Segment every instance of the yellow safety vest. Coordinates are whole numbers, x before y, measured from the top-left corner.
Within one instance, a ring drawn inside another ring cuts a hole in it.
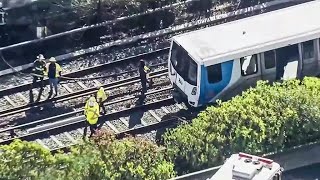
[[[149,79],[149,74],[150,68],[146,66],[144,66],[144,71],[146,74],[146,78]]]
[[[91,124],[96,124],[98,121],[98,119],[100,115],[100,110],[99,105],[96,101],[94,104],[96,104],[92,107],[89,106],[89,99],[86,103],[84,110],[84,114],[86,115],[86,118],[90,125]]]
[[[150,68],[146,66],[144,66],[144,70],[146,74],[147,73],[150,71]]]
[[[59,72],[62,72],[62,70],[61,66],[57,63],[55,63],[56,67],[56,77],[59,77],[60,76]],[[50,63],[47,63],[46,66],[46,70],[45,75],[48,76],[49,67]]]
[[[99,102],[100,98],[102,103],[104,101],[108,98],[108,94],[106,94],[103,87],[99,87],[101,88],[97,91],[97,99]]]

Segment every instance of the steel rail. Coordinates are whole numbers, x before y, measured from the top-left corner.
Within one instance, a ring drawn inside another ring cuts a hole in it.
[[[106,67],[111,68],[116,66],[122,63],[130,61],[134,61],[138,60],[142,58],[148,59],[153,57],[158,56],[162,53],[168,53],[169,51],[169,47],[165,47],[167,48],[164,48],[153,51],[146,53],[139,54],[134,56],[130,56],[125,58],[109,62],[95,66],[85,68],[78,71],[76,71],[64,74],[62,75],[64,76],[73,78],[79,76],[83,76],[90,73],[97,71],[104,70]],[[4,89],[0,91],[0,96],[4,96],[23,91],[31,90],[30,89],[32,82],[30,82],[25,84],[20,85],[10,88]],[[48,78],[43,79],[45,85],[49,85]],[[39,85],[37,85],[32,88],[36,88],[40,86]],[[66,81],[65,79],[61,79],[61,81]]]
[[[64,128],[69,128],[70,126],[74,126],[78,125],[82,123],[84,125],[85,120],[84,116],[82,116],[78,118],[80,119],[73,122],[67,123],[60,125],[47,128],[20,136],[7,139],[0,141],[0,144],[8,144],[17,139],[25,140],[30,141],[34,140],[36,137],[52,132],[56,134],[62,132],[66,131],[65,130]],[[114,112],[104,115],[100,116],[99,123],[98,121],[99,124],[105,122],[108,118],[112,118],[116,116],[125,114],[126,113],[130,113],[136,111],[140,109],[146,109],[156,107],[160,107],[167,104],[173,104],[174,102],[173,98],[172,97],[168,98],[167,98],[153,102],[135,106],[131,108],[124,109],[124,110]],[[28,125],[35,124],[40,122],[47,122],[48,120],[49,119],[45,119],[39,121],[35,123],[29,123]],[[128,98],[122,99],[118,101],[119,102],[128,100],[129,99],[133,99],[137,97],[132,97]],[[156,93],[157,91],[153,91],[155,92],[150,92],[146,93],[146,95],[150,95]],[[157,92],[166,91],[172,88],[165,88],[167,89],[157,90],[159,91]],[[84,110],[79,110],[73,113],[74,114],[79,113],[83,111]],[[28,126],[27,125],[25,123],[24,127]],[[117,102],[112,102],[113,104]]]
[[[80,32],[99,27],[104,26],[110,25],[116,23],[127,20],[135,18],[141,16],[154,13],[155,12],[173,8],[177,6],[179,6],[183,4],[187,4],[196,0],[188,0],[186,1],[185,1],[177,3],[164,6],[165,7],[156,8],[152,10],[148,10],[144,12],[127,16],[126,17],[122,17],[112,20],[105,21],[101,23],[99,23],[92,25],[79,28],[64,32],[63,32],[45,37],[44,38],[31,40],[15,44],[4,47],[0,47],[0,51],[6,50],[17,47],[39,42],[47,40],[52,39],[63,36],[75,33]],[[232,5],[227,6],[221,5],[217,7],[216,6],[216,10],[224,9],[225,8],[232,6]]]
[[[85,89],[62,95],[49,99],[47,99],[40,101],[22,105],[20,106],[7,109],[0,111],[0,118],[3,117],[13,115],[29,110],[33,108],[42,106],[49,103],[54,102],[56,103],[65,101],[93,94],[97,91],[96,87],[92,87],[92,88]],[[124,79],[110,83],[101,85],[106,89],[104,90],[109,90],[128,85],[140,82],[140,80],[139,76],[135,76],[128,78]],[[166,68],[159,71],[154,72],[150,73],[150,79],[155,78],[167,75],[167,73],[168,69]],[[121,95],[117,95],[119,96],[112,96],[109,98],[116,98]],[[1,125],[0,126],[3,126],[3,122]],[[125,94],[120,94],[123,95],[127,95]],[[131,71],[133,72],[137,71],[135,70],[136,71]],[[123,72],[126,73],[128,72]]]
[[[134,128],[132,128],[128,130],[117,133],[115,133],[116,140],[117,139],[122,139],[129,136],[134,136],[144,134],[152,131],[161,129],[166,128],[177,126],[180,123],[185,121],[183,120],[178,117],[172,117],[170,118],[164,119],[159,122],[155,123],[149,124],[145,126]],[[66,153],[70,151],[70,148],[80,144],[75,144],[69,143],[71,144],[66,145],[63,147],[56,148],[52,149],[50,149],[51,154],[55,154],[59,152],[63,152]]]
[[[0,133],[9,132],[7,131],[11,132],[17,129],[26,128],[31,126],[35,126],[40,124],[54,122],[60,119],[65,119],[74,116],[79,113],[82,113],[83,111],[82,107],[81,109],[75,111],[62,114],[56,116],[52,116],[48,118],[43,119],[19,125],[3,129],[0,129]],[[130,100],[137,98],[136,96],[133,96],[129,97],[113,101],[105,103],[104,106],[107,106],[122,102]],[[149,95],[160,92],[170,90],[173,88],[171,87],[167,87],[169,88],[166,88],[149,92],[145,93],[145,95]]]
[[[157,31],[147,33],[124,39],[118,40],[111,42],[103,44],[86,49],[78,50],[78,51],[62,55],[55,57],[58,61],[60,60],[72,58],[86,54],[93,53],[108,48],[116,46],[120,46],[135,43],[142,40],[155,38],[178,32],[178,31],[182,31],[195,28],[202,26],[206,27],[209,24],[215,25],[227,21],[235,19],[240,18],[240,16],[248,17],[252,15],[251,13],[255,13],[260,10],[263,10],[267,8],[272,8],[277,5],[281,5],[287,3],[292,3],[296,2],[301,4],[303,2],[296,0],[276,0],[274,1],[268,2],[242,9],[239,9],[235,11],[223,14],[217,15],[202,19],[190,22],[172,27],[167,28]],[[32,63],[20,66],[19,67],[20,70],[25,69],[32,66]],[[1,74],[7,74],[11,72],[4,72]]]

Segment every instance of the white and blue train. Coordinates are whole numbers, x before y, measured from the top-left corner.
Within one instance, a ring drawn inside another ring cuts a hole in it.
[[[174,88],[173,95],[174,99],[178,102],[185,102],[191,106],[196,107],[202,106],[216,101],[217,99],[226,100],[240,93],[244,90],[255,85],[258,80],[269,80],[270,83],[277,80],[308,76],[314,76],[319,74],[320,60],[319,40],[320,36],[320,1],[316,0],[298,5],[239,20],[224,24],[186,33],[173,37],[172,40],[168,63],[170,80]]]

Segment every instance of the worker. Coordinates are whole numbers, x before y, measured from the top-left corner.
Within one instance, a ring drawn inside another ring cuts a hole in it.
[[[32,74],[33,76],[33,82],[31,88],[31,89],[35,87],[37,83],[38,80],[40,80],[39,87],[40,85],[40,89],[38,97],[36,101],[39,101],[42,93],[43,91],[44,85],[44,81],[43,81],[46,70],[46,64],[44,56],[41,54],[39,54],[33,64]],[[33,99],[32,100],[33,102]]]
[[[53,57],[52,56],[49,60],[49,62],[46,67],[47,72],[46,75],[47,75],[49,79],[50,91],[50,97],[53,92],[53,86],[55,90],[55,95],[53,96],[57,96],[58,94],[58,89],[57,87],[59,82],[59,78],[61,75],[62,70],[59,64],[57,62],[56,64],[56,59]]]
[[[149,76],[148,74],[150,70],[145,64],[144,60],[141,59],[140,61],[139,68],[140,79],[141,79],[142,90],[141,94],[144,95],[147,91],[147,85]]]
[[[87,134],[87,128],[89,125],[91,133],[90,136],[91,138],[93,134],[94,134],[97,128],[97,124],[100,114],[100,108],[98,103],[97,102],[95,97],[93,96],[91,96],[87,101],[85,105],[84,112],[84,114],[86,118],[86,125],[84,131],[83,138],[84,140]]]
[[[97,87],[98,90],[96,94],[96,98],[99,105],[102,109],[104,114],[106,114],[106,110],[104,105],[103,105],[106,100],[107,99],[109,95],[108,92],[106,93],[103,87],[99,85]]]

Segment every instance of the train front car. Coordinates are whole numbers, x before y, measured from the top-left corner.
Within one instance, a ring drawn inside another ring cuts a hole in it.
[[[189,55],[187,51],[176,42],[172,40],[168,63],[169,71],[169,77],[172,84],[174,88],[173,95],[176,102],[181,103],[183,102],[194,107],[199,106],[199,89],[200,81],[199,83],[200,75],[199,73],[200,67],[196,61]]]
[[[184,103],[189,106],[195,107],[199,107],[213,102],[218,98],[223,98],[228,89],[230,89],[235,83],[239,77],[240,72],[234,67],[240,66],[238,61],[222,61],[215,64],[206,67],[203,63],[202,58],[199,58],[199,52],[195,53],[195,50],[188,48],[188,45],[184,42],[178,36],[173,38],[170,51],[168,64],[169,70],[169,77],[174,89],[173,92],[173,96],[176,102],[180,103]],[[181,43],[182,45],[178,44]]]

